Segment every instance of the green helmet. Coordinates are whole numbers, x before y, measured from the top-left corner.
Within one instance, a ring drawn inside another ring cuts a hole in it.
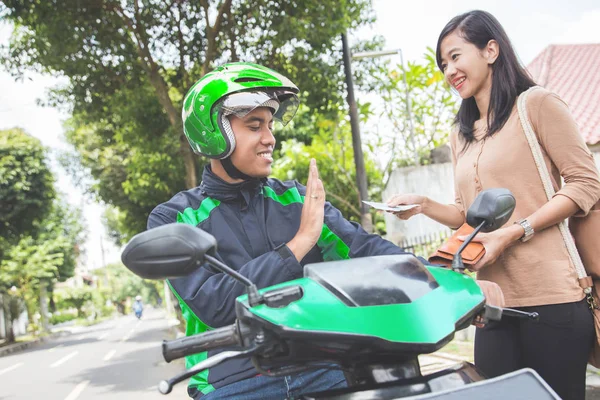
[[[226,158],[235,150],[235,138],[227,116],[233,114],[242,117],[258,107],[270,107],[273,111],[273,118],[285,125],[292,119],[299,105],[298,88],[287,78],[273,70],[256,64],[237,62],[223,65],[205,75],[191,87],[184,99],[182,114],[184,132],[194,152],[211,158],[220,159]]]

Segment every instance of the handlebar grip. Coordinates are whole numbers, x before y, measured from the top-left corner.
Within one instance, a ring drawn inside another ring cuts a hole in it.
[[[165,361],[168,362],[188,355],[195,354],[212,349],[241,344],[236,324],[219,328],[195,335],[169,341],[163,341],[162,346],[162,351]]]

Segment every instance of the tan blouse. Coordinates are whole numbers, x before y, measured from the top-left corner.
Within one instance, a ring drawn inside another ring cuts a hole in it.
[[[485,189],[502,187],[510,190],[516,198],[516,209],[507,225],[529,216],[547,202],[546,196],[529,146],[519,120],[515,102],[512,113],[503,128],[490,138],[484,138],[484,131],[479,128],[475,135],[476,139],[464,150],[464,139],[455,131],[450,136],[453,158],[455,182],[455,206],[464,214],[479,193]],[[557,225],[536,233],[531,240],[525,243],[520,242],[505,250],[495,263],[485,266],[478,274],[478,279],[493,281],[499,284],[505,294],[506,306],[513,307],[563,303],[581,300],[584,296]],[[528,96],[527,107],[529,117],[542,148],[547,166],[551,172],[556,195],[567,196],[579,206],[582,213],[587,214],[600,197],[600,181],[593,157],[583,140],[566,104],[557,96],[544,89],[536,89]],[[565,183],[561,189],[561,175]]]

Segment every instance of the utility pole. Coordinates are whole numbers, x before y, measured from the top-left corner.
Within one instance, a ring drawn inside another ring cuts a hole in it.
[[[361,224],[364,230],[369,233],[373,232],[372,219],[371,215],[368,210],[368,206],[362,202],[368,200],[366,168],[365,169],[359,123],[357,106],[355,101],[351,65],[351,58],[348,46],[346,34],[342,34],[342,44],[344,68],[347,88],[347,100],[349,107],[349,113],[351,126],[357,184],[359,191],[359,204],[361,215]]]
[[[107,288],[109,287],[109,281],[110,283],[109,277],[108,270],[105,259],[105,251],[103,243],[103,234],[101,233],[100,237],[100,241],[102,269],[104,270],[104,287]]]
[[[370,58],[374,58],[391,55],[398,54],[400,58],[400,62],[402,70],[403,81],[405,88],[405,104],[409,128],[410,134],[410,139],[413,149],[413,162],[415,166],[420,166],[420,160],[416,143],[416,141],[412,113],[412,109],[409,90],[406,77],[406,70],[403,57],[402,49],[398,48],[398,49],[391,50],[373,51],[357,53],[352,55],[352,59]]]

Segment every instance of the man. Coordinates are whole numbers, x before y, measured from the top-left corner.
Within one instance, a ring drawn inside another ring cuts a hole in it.
[[[143,309],[142,297],[138,295],[137,297],[136,295],[135,301],[132,307],[137,318],[140,320],[142,315]]]
[[[302,277],[304,264],[325,261],[388,254],[403,254],[401,249],[376,235],[367,234],[358,224],[347,221],[338,210],[325,200],[325,190],[319,176],[315,160],[311,160],[309,175],[306,187],[295,181],[283,182],[270,178],[275,140],[272,131],[273,119],[285,124],[292,119],[298,106],[298,88],[289,80],[273,70],[251,63],[232,63],[220,67],[201,78],[185,95],[183,111],[184,131],[194,152],[211,158],[210,165],[205,167],[200,186],[177,194],[169,201],[156,207],[149,216],[148,229],[174,222],[191,224],[211,233],[218,241],[218,258],[261,288]],[[281,378],[258,376],[249,359],[230,360],[194,376],[189,383],[188,393],[195,399],[279,399],[316,391],[346,386],[342,372],[335,370],[319,370]],[[236,298],[244,293],[244,287],[225,274],[203,267],[186,277],[170,280],[169,284],[178,300],[187,323],[186,335],[191,335],[210,329],[232,324],[235,319],[234,303]],[[207,358],[207,353],[186,357],[188,368]]]

